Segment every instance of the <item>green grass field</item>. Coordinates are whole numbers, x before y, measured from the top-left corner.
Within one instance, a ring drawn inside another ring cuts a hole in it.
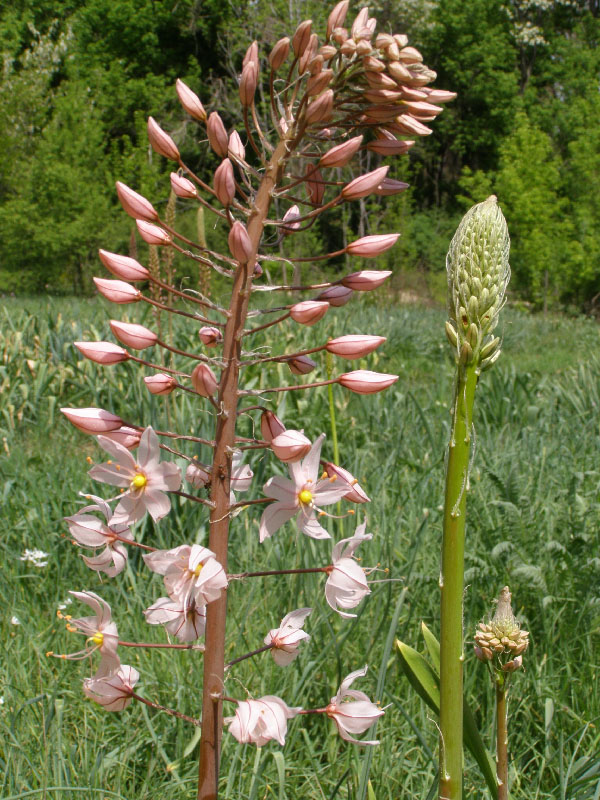
[[[88,479],[86,457],[103,460],[94,440],[75,430],[57,410],[62,406],[101,406],[137,422],[203,435],[211,432],[212,417],[185,397],[151,397],[142,385],[140,368],[130,364],[103,368],[82,359],[70,342],[108,338],[109,315],[138,320],[137,309],[123,313],[96,300],[3,299],[0,305],[0,442],[3,654],[0,672],[0,796],[4,798],[176,800],[195,797],[197,731],[184,723],[136,704],[120,714],[109,714],[83,698],[81,683],[91,670],[87,662],[62,662],[44,655],[78,650],[82,643],[66,632],[55,611],[72,590],[95,590],[111,604],[122,639],[164,642],[164,631],[145,624],[141,611],[162,594],[160,577],[147,572],[133,547],[126,572],[111,581],[87,570],[67,536],[63,517],[76,511],[79,491],[111,492]],[[294,607],[314,606],[307,628],[313,638],[290,668],[278,669],[266,653],[234,668],[226,692],[237,697],[279,694],[292,706],[321,707],[336,692],[340,679],[368,662],[370,673],[356,686],[390,706],[376,729],[382,744],[371,751],[346,744],[322,715],[292,720],[285,748],[240,746],[225,733],[222,766],[222,798],[359,799],[368,773],[376,800],[435,797],[437,733],[434,717],[414,693],[387,647],[393,634],[422,651],[420,620],[438,634],[438,585],[444,457],[449,431],[453,365],[440,311],[389,307],[356,299],[309,330],[287,322],[277,335],[276,351],[321,343],[330,335],[369,333],[388,336],[388,342],[359,366],[401,375],[386,393],[361,398],[334,386],[341,463],[358,477],[373,501],[357,510],[357,520],[366,512],[373,540],[359,551],[363,565],[389,567],[391,581],[374,584],[355,621],[340,619],[324,602],[322,576],[253,579],[232,586],[227,653],[231,659],[261,645],[266,632]],[[475,417],[477,440],[469,500],[465,596],[466,690],[487,744],[493,750],[493,698],[485,668],[474,658],[471,643],[476,623],[492,609],[492,600],[508,582],[519,618],[532,635],[524,670],[516,675],[509,706],[512,798],[600,799],[600,638],[599,414],[600,402],[600,331],[593,321],[531,317],[508,311],[503,316],[504,351],[498,364],[480,380]],[[261,546],[258,541],[258,512],[250,506],[233,521],[230,571],[300,567],[328,563],[331,545],[301,536],[290,524]],[[138,691],[148,698],[198,716],[203,656],[194,652],[138,651],[126,660],[142,673]],[[161,548],[207,538],[206,510],[182,500],[158,527],[143,521],[136,536]],[[327,395],[324,390],[284,393],[276,410],[289,427],[304,428],[310,439],[326,431],[325,457],[332,458]],[[254,487],[245,497],[260,497],[263,483],[278,467],[273,456],[262,454],[247,458],[255,473]],[[285,366],[250,373],[248,389],[292,382]],[[486,798],[484,783],[467,755],[466,797]],[[353,534],[354,520],[327,521],[335,540]],[[19,560],[26,548],[48,553],[46,567]],[[196,346],[178,324],[173,334],[178,347]],[[87,611],[73,603],[68,612],[81,617]]]

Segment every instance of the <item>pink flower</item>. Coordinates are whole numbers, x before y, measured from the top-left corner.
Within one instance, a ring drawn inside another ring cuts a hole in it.
[[[110,323],[111,330],[117,339],[124,344],[137,350],[144,349],[155,344],[158,340],[158,335],[148,328],[142,325],[134,323],[128,323],[116,320],[111,320]]]
[[[331,703],[327,706],[326,713],[336,724],[341,737],[345,740],[356,744],[367,745],[375,745],[380,743],[376,740],[362,741],[353,738],[352,734],[362,734],[375,723],[377,719],[383,715],[384,711],[377,705],[371,702],[365,693],[349,689],[354,680],[365,675],[368,667],[364,668],[351,673],[343,680],[336,696],[331,699]]]
[[[177,78],[176,83],[176,91],[182,107],[193,117],[202,122],[206,120],[206,112],[198,96],[181,80]]]
[[[355,291],[369,291],[377,288],[383,284],[392,273],[391,271],[375,270],[362,270],[345,276],[342,280],[343,285]]]
[[[187,603],[167,597],[162,597],[144,612],[146,622],[152,625],[163,624],[168,632],[182,642],[190,642],[196,640],[204,634],[206,618],[205,606],[197,604],[193,598]]]
[[[147,510],[156,522],[170,512],[171,503],[166,491],[176,491],[181,483],[181,472],[175,464],[167,462],[159,463],[159,444],[158,439],[152,428],[148,426],[142,434],[136,460],[125,447],[103,436],[98,437],[99,444],[114,460],[93,467],[88,473],[93,479],[126,489],[115,510],[113,522],[132,524],[142,518]]]
[[[328,476],[331,478],[335,477],[346,483],[348,487],[348,493],[344,495],[344,499],[352,502],[359,503],[370,502],[370,498],[366,494],[359,484],[357,479],[350,473],[346,470],[330,462],[326,462],[324,466]]]
[[[285,213],[282,219],[283,224],[282,226],[282,230],[285,235],[290,234],[297,230],[301,227],[301,222],[295,222],[294,220],[298,219],[301,215],[298,205],[292,205]]]
[[[365,534],[366,522],[357,527],[355,535],[351,538],[343,539],[334,546],[332,557],[333,566],[326,582],[325,593],[327,603],[344,618],[351,618],[357,615],[343,612],[337,606],[347,609],[356,607],[366,595],[370,593],[365,573],[354,558],[354,552],[361,543],[372,538],[372,534]]]
[[[379,373],[367,370],[356,370],[351,372],[343,374],[338,378],[338,383],[348,389],[359,394],[367,394],[376,393],[385,389],[392,385],[397,381],[399,376],[391,374]]]
[[[347,486],[333,485],[329,479],[318,479],[321,447],[325,437],[323,433],[315,442],[302,462],[288,464],[291,480],[277,476],[270,478],[264,486],[264,491],[267,496],[272,498],[276,501],[268,505],[262,515],[260,523],[260,542],[271,536],[286,522],[295,517],[299,530],[312,538],[322,539],[331,537],[317,520],[317,513],[322,514],[321,507],[335,503],[340,500],[347,491]]]
[[[109,711],[120,711],[124,709],[131,703],[133,690],[139,679],[139,672],[129,665],[120,665],[113,674],[101,677],[96,676],[83,680],[83,690],[86,696]]]
[[[347,335],[330,340],[325,347],[327,351],[336,355],[349,359],[355,359],[360,358],[370,353],[386,341],[385,337],[366,335]]]
[[[106,502],[100,498],[90,495],[95,503],[84,508],[75,515],[65,518],[71,535],[77,543],[86,547],[94,548],[105,547],[101,553],[92,557],[82,556],[87,566],[96,571],[103,572],[109,577],[114,577],[124,569],[127,559],[127,549],[119,538],[133,541],[133,536],[126,524],[112,524],[112,511]],[[86,513],[91,511],[99,511],[105,517],[105,523],[96,516]]]
[[[228,143],[228,153],[236,159],[244,161],[245,157],[245,148],[237,131],[234,130],[230,135]]]
[[[146,564],[152,571],[164,576],[164,583],[170,598],[182,603],[186,606],[193,600],[199,605],[205,605],[217,599],[228,584],[226,573],[212,551],[199,545],[182,545],[171,550],[159,550],[142,555]]]
[[[147,280],[150,274],[146,268],[141,265],[138,261],[130,257],[116,254],[100,249],[99,254],[100,259],[106,268],[117,277],[126,281]]]
[[[243,452],[235,450],[232,455],[232,461],[230,481],[230,504],[237,502],[233,491],[240,492],[244,492],[249,490],[254,475],[249,465],[241,463],[243,458]]]
[[[265,645],[271,645],[271,653],[276,664],[280,666],[287,666],[299,655],[299,646],[301,641],[310,639],[309,634],[302,630],[305,619],[311,612],[312,608],[302,608],[287,614],[281,621],[279,628],[273,629],[268,633],[264,640]]]
[[[378,139],[371,142],[367,145],[367,149],[382,155],[397,155],[406,153],[414,144],[414,141],[406,141],[398,140],[394,137],[393,139]]]
[[[290,315],[293,320],[301,324],[309,326],[313,325],[323,317],[329,308],[329,303],[325,301],[306,300],[295,304],[290,309]]]
[[[195,488],[202,488],[209,484],[211,479],[210,468],[199,464],[195,461],[191,461],[186,469],[185,480]]]
[[[180,155],[178,149],[173,140],[156,122],[153,117],[149,117],[147,124],[148,139],[152,147],[157,153],[175,161],[179,161]]]
[[[385,252],[395,245],[400,235],[401,234],[389,234],[371,235],[363,237],[347,245],[346,252],[351,255],[355,255],[369,258],[373,258]],[[344,280],[343,284],[353,289],[357,287],[352,286]],[[376,288],[372,286],[368,288]]]
[[[274,437],[271,441],[271,447],[276,456],[285,463],[293,463],[299,461],[307,455],[311,448],[311,441],[301,432],[296,430],[288,429]]]
[[[88,591],[80,592],[70,592],[73,597],[90,606],[94,612],[94,616],[68,620],[68,629],[72,631],[78,630],[87,637],[86,647],[78,652],[61,656],[68,659],[77,660],[90,656],[94,651],[99,651],[102,657],[99,667],[94,677],[98,678],[112,674],[119,668],[120,661],[117,655],[118,633],[116,625],[111,618],[111,608],[103,599],[93,592]]]
[[[285,745],[285,736],[287,732],[287,720],[293,718],[302,709],[288,707],[284,701],[275,696],[266,696],[256,700],[239,701],[234,717],[224,718],[223,722],[229,726],[229,731],[241,744],[250,743],[255,744],[259,747],[274,739],[281,745]]]
[[[124,424],[122,419],[116,415],[103,409],[93,408],[72,409],[70,408],[60,408],[61,411],[73,425],[83,432],[89,434],[95,435],[118,430]]]
[[[129,359],[129,354],[121,347],[113,343],[100,341],[101,342],[74,342],[74,344],[83,355],[90,360],[102,365],[111,365],[125,361]]]

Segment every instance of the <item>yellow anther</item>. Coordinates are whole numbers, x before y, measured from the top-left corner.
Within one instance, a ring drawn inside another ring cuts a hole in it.
[[[319,516],[326,516],[326,512],[322,511],[319,511],[318,517]]]
[[[77,632],[78,629],[76,627],[69,623],[67,623],[66,628],[66,630],[73,633]]]
[[[107,462],[108,465],[112,465],[113,463],[113,462],[110,458]]]
[[[88,456],[86,458],[87,463],[91,464],[92,463],[93,463],[92,457]]]
[[[334,482],[337,480],[337,475],[333,474],[329,479],[329,481],[333,483]]]
[[[118,464],[116,464],[115,467],[117,471],[120,471],[121,470],[121,466]]]
[[[72,619],[72,615],[63,615],[63,618],[66,620],[70,620]]]
[[[50,657],[54,655],[54,652],[52,651],[47,651],[45,655],[47,656],[45,657]]]
[[[93,637],[90,637],[90,641],[97,645],[98,646],[102,646],[104,637],[103,633],[98,631]]]
[[[353,486],[357,484],[358,484],[358,480],[355,478],[351,481],[351,485]]]
[[[137,473],[131,482],[132,487],[136,489],[141,489],[145,487],[147,483],[147,477],[142,473]]]
[[[193,571],[193,573],[196,577],[199,576],[201,571],[203,567],[203,564],[199,563]]]
[[[352,509],[351,509],[346,512],[350,515],[354,515],[355,513],[356,512]]]
[[[301,503],[305,505],[309,505],[312,501],[313,497],[312,493],[307,489],[304,489],[299,493],[298,498]]]
[[[62,613],[60,609],[57,609],[56,614],[56,616],[60,619],[64,618],[63,617]]]
[[[328,477],[328,475],[327,471],[324,471],[321,476],[322,481]]]

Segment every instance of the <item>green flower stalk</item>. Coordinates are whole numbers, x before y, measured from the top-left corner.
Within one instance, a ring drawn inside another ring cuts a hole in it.
[[[492,196],[469,210],[461,222],[452,240],[447,257],[449,319],[446,325],[447,338],[456,350],[457,368],[452,427],[447,464],[440,587],[441,591],[440,684],[440,767],[439,800],[458,800],[462,799],[463,740],[463,612],[465,526],[474,399],[478,376],[496,361],[500,353],[500,340],[492,334],[503,306],[510,273],[508,260],[509,238],[505,220],[497,204],[496,197]]]

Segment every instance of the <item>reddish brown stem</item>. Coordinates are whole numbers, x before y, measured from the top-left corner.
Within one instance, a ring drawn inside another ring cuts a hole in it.
[[[302,568],[253,572],[249,572],[236,574],[227,575],[229,580],[243,579],[250,577],[264,577],[277,575],[298,574],[305,574],[323,572],[330,573],[333,568],[331,564],[324,567]]]
[[[268,650],[272,649],[273,645],[270,644],[249,652],[227,663],[224,667],[227,669],[236,664],[242,661],[252,657]]]
[[[175,710],[146,699],[132,691],[130,694],[132,698],[156,710],[162,711],[170,715],[186,721],[198,726],[202,724],[201,720],[189,716]]]
[[[330,380],[289,386],[283,387],[269,388],[258,390],[243,390],[239,392],[240,395],[245,396],[259,396],[265,393],[290,391],[304,389],[314,388],[338,383],[338,378]]]
[[[188,650],[192,650],[204,652],[205,650],[204,645],[181,644],[159,643],[142,643],[123,641],[119,640],[118,645],[121,646],[137,648],[152,648],[167,649]]]

